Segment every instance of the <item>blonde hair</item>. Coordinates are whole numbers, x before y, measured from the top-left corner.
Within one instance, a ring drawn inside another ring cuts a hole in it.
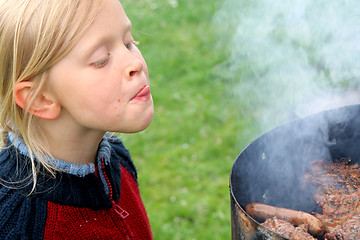
[[[2,149],[6,145],[8,131],[12,132],[17,136],[22,138],[29,151],[31,160],[33,185],[32,193],[35,189],[39,170],[41,165],[53,175],[56,168],[47,162],[47,157],[51,156],[46,147],[46,138],[41,135],[41,128],[36,122],[36,118],[27,111],[40,91],[47,78],[47,71],[71,50],[98,14],[105,0],[0,0],[0,112],[0,128],[2,139]],[[30,80],[35,84],[27,100],[26,109],[22,109],[15,103],[14,94],[14,85],[25,80]],[[40,163],[36,165],[35,156]]]

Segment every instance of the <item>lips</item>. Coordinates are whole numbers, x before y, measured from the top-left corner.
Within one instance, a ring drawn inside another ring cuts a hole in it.
[[[131,101],[136,100],[145,100],[149,99],[150,95],[150,86],[147,85],[143,87],[131,100]]]

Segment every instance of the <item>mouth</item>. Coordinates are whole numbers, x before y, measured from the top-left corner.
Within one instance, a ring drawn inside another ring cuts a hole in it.
[[[151,95],[150,88],[151,87],[147,85],[145,86],[141,89],[140,90],[131,100],[131,102],[137,100],[145,100],[145,101],[149,99]]]

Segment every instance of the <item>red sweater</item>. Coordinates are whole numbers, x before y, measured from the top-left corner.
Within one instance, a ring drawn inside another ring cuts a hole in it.
[[[0,178],[10,186],[0,185],[0,239],[65,239],[70,240],[115,239],[152,240],[152,235],[146,212],[139,193],[136,170],[128,152],[118,138],[111,138],[103,140],[99,147],[97,165],[77,166],[63,162],[58,162],[58,167],[65,172],[56,172],[56,178],[51,177],[47,174],[39,174],[35,192],[29,196],[32,184],[22,185],[16,184],[28,176],[30,169],[27,153],[21,142],[16,142],[11,146],[0,151]],[[14,187],[7,183],[14,182]]]
[[[121,191],[120,200],[117,204],[113,199],[113,207],[107,210],[93,210],[86,208],[81,208],[61,205],[48,202],[47,217],[45,228],[44,239],[119,239],[117,240],[133,239],[137,240],[144,239],[152,239],[149,222],[148,223],[147,215],[140,196],[137,184],[128,171],[123,167],[121,167]]]

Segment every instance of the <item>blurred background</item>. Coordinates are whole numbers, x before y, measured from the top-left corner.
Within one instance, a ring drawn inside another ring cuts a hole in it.
[[[132,32],[149,67],[152,93],[155,107],[155,118],[148,129],[140,133],[120,136],[129,150],[138,169],[140,189],[149,216],[155,240],[231,239],[229,178],[232,165],[239,153],[251,142],[265,132],[283,123],[321,110],[360,102],[358,93],[360,68],[359,55],[360,11],[356,0],[339,0],[333,3],[327,1],[295,0],[272,1],[264,0],[121,0],[125,10],[133,25]]]

